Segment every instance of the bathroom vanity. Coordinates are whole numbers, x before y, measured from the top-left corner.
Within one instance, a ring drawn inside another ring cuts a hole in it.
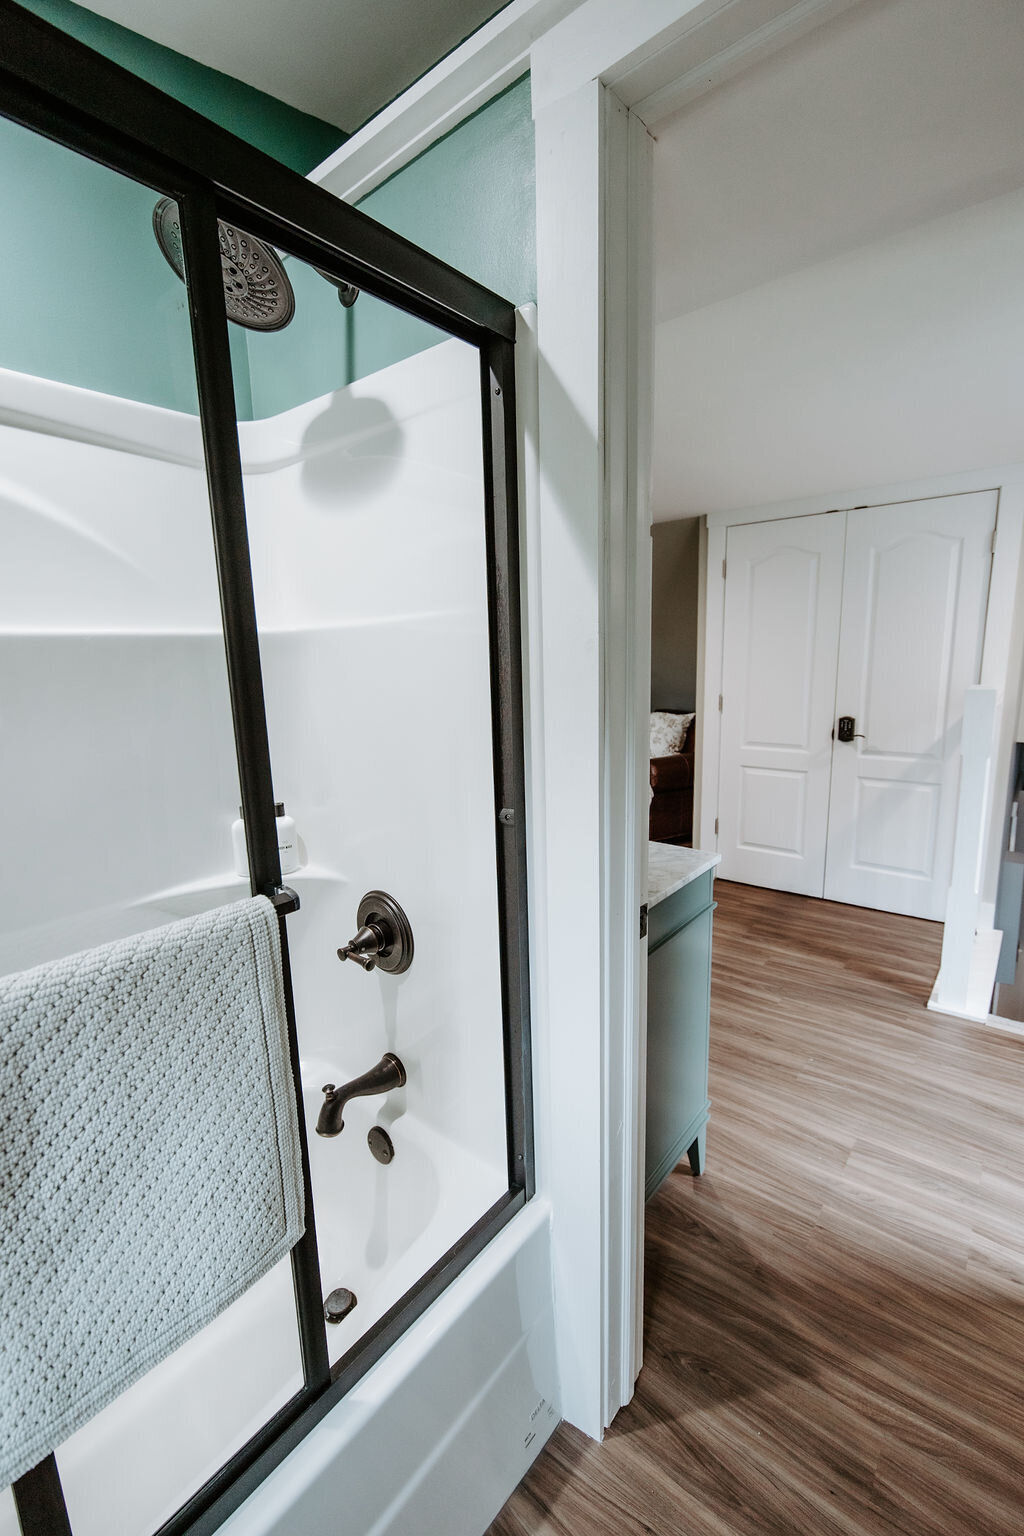
[[[708,1101],[709,1016],[714,872],[720,854],[652,842],[649,847],[648,924],[647,1088],[645,1194],[649,1198],[685,1154],[695,1176],[704,1170]]]

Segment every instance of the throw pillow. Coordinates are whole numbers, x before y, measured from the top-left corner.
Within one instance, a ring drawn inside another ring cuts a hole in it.
[[[650,756],[655,757],[677,754],[681,752],[690,726],[695,717],[693,713],[677,713],[665,711],[652,711],[650,717]]]

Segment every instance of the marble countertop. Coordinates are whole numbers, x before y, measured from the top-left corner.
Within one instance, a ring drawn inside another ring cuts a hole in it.
[[[720,863],[721,857],[719,853],[654,842],[649,842],[648,907],[654,906]]]

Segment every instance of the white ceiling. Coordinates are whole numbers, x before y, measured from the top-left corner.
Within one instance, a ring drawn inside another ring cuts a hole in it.
[[[87,0],[89,9],[351,133],[499,10],[507,0],[285,0],[161,0]]]
[[[658,128],[655,155],[655,284],[657,317],[654,413],[654,505],[659,518],[754,506],[1024,462],[1024,0],[865,0],[694,103]]]
[[[655,258],[657,319],[668,319],[1024,184],[1024,0],[863,0],[858,6],[710,93],[658,127],[655,157]]]

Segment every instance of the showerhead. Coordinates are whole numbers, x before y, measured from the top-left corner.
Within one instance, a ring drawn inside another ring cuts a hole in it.
[[[281,261],[271,247],[220,219],[218,223],[226,311],[229,319],[246,328],[268,332],[282,329],[290,323],[295,311],[294,292]],[[179,278],[184,279],[184,263],[178,206],[173,200],[165,197],[158,202],[153,212],[153,229],[162,253]]]

